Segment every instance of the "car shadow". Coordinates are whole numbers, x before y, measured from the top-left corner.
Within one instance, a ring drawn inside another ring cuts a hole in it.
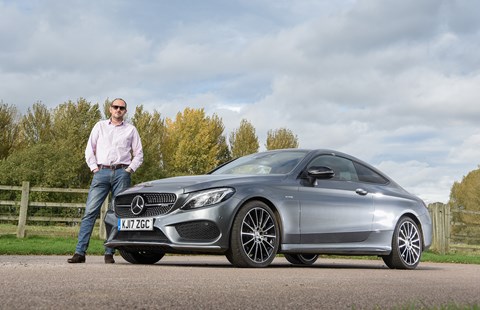
[[[293,265],[281,257],[277,257],[269,266],[259,269],[302,269],[306,268],[313,269],[353,269],[376,270],[390,270],[390,268],[384,264],[381,259],[347,259],[341,258],[337,260],[333,258],[323,259],[325,258],[320,258],[312,265]],[[228,260],[223,256],[210,256],[205,259],[205,257],[192,255],[188,255],[184,256],[177,256],[178,260],[174,260],[170,257],[166,256],[167,259],[164,259],[150,266],[161,267],[178,267],[213,268],[217,269],[226,268],[237,268],[228,262]],[[442,270],[443,268],[437,265],[434,266],[421,262],[415,270],[415,271],[428,270]],[[129,265],[131,264],[123,260],[116,262],[122,264]],[[409,271],[407,270],[399,270],[402,271]]]
[[[370,261],[365,263],[360,263],[358,260],[352,263],[340,262],[329,262],[327,263],[317,262],[312,265],[304,266],[281,262],[273,263],[268,266],[260,269],[337,269],[353,269],[376,270],[391,270],[387,266],[379,262],[378,264],[374,264]],[[211,262],[204,262],[193,261],[177,262],[171,261],[163,262],[162,261],[150,266],[161,267],[171,267],[206,268],[223,269],[238,268],[227,262],[223,263]],[[442,268],[435,266],[422,265],[421,262],[420,265],[414,271],[429,270],[441,270]],[[123,263],[129,265],[129,262]]]

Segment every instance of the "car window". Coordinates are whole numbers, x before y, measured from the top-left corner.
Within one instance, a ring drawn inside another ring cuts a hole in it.
[[[356,169],[359,180],[363,182],[373,183],[380,184],[384,184],[388,183],[388,179],[385,178],[371,169],[365,166],[355,162],[354,164]]]
[[[290,151],[267,152],[254,154],[242,157],[224,165],[211,172],[213,174],[246,174],[250,175],[273,174],[286,174],[292,171],[305,156],[308,153],[305,151],[296,150]]]
[[[331,168],[335,174],[332,180],[351,181],[358,181],[357,173],[353,162],[345,158],[331,155],[321,155],[312,160],[307,167],[309,168],[313,166],[323,166]]]

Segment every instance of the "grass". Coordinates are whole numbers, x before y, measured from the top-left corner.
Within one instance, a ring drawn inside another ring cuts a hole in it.
[[[69,255],[73,254],[76,246],[79,226],[27,226],[26,231],[26,237],[22,239],[16,238],[16,232],[17,226],[9,224],[0,224],[0,255]],[[103,240],[99,239],[98,228],[95,226],[90,242],[88,250],[88,255],[103,255],[104,251]]]
[[[480,264],[480,256],[470,253],[467,254],[463,253],[459,253],[439,254],[427,251],[423,253],[421,261],[431,262],[444,263],[450,263],[473,264]]]
[[[78,226],[69,227],[49,226],[28,226],[26,230],[26,237],[22,239],[16,238],[16,226],[9,224],[0,224],[0,255],[69,255],[73,253],[77,242]],[[443,255],[428,251],[422,254],[422,262],[452,263],[473,264],[480,264],[480,255],[473,253],[452,253]],[[103,242],[98,236],[98,230],[96,227],[90,242],[88,253],[90,255],[103,255],[104,251]],[[353,258],[372,259],[377,259],[376,257],[364,256]]]
[[[77,239],[72,237],[60,237],[38,236],[32,236],[20,239],[13,235],[4,235],[0,237],[0,255],[71,255],[74,253]],[[88,254],[93,255],[103,255],[104,251],[103,240],[92,238],[88,249]]]

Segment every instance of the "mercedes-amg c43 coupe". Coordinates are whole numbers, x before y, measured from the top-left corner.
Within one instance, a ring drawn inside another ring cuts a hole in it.
[[[424,202],[404,189],[376,168],[350,155],[330,150],[285,149],[258,153],[238,158],[218,167],[206,175],[173,177],[139,184],[124,191],[115,198],[106,214],[105,221],[108,235],[106,245],[117,249],[126,261],[136,264],[155,264],[167,253],[222,254],[236,267],[266,267],[272,262],[277,254],[283,254],[290,263],[298,265],[312,265],[320,255],[330,254],[341,255],[369,255],[380,256],[388,267],[399,269],[415,269],[419,263],[423,251],[430,247],[432,240],[432,225],[428,210]]]

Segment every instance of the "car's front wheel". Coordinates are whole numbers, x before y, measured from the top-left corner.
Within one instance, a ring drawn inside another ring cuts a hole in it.
[[[154,264],[160,260],[162,259],[165,254],[164,252],[139,251],[123,250],[119,250],[121,256],[128,262],[134,264]]]
[[[288,262],[295,265],[311,265],[315,263],[318,258],[318,254],[284,254],[284,255]]]
[[[423,248],[422,243],[422,235],[417,225],[411,218],[404,216],[398,222],[395,229],[392,240],[392,252],[387,256],[383,256],[382,259],[389,268],[394,269],[415,269],[419,264]]]
[[[240,210],[234,220],[231,233],[230,247],[226,254],[227,258],[234,266],[241,267],[267,267],[273,260],[277,252],[279,245],[279,228],[274,213],[268,205],[260,201],[251,201],[244,205]]]

